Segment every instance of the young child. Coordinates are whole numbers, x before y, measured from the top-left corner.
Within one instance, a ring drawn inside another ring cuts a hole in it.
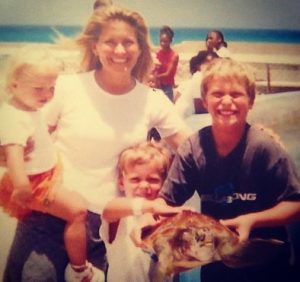
[[[0,204],[9,215],[22,219],[32,210],[48,213],[66,221],[64,240],[70,263],[66,269],[66,281],[104,281],[104,275],[100,270],[96,270],[86,259],[86,231],[85,226],[86,204],[80,195],[62,188],[62,173],[58,158],[47,127],[42,117],[40,109],[53,97],[56,81],[62,65],[46,48],[34,49],[28,46],[22,49],[9,61],[6,82],[9,99],[2,104],[0,110],[0,141],[5,153],[7,169],[0,181]],[[30,152],[25,156],[26,145],[29,141],[32,145]]]
[[[181,209],[164,206],[160,206],[156,207],[154,200],[157,196],[165,178],[171,162],[171,156],[169,152],[161,143],[157,142],[146,141],[124,150],[120,155],[117,168],[118,172],[118,180],[120,192],[126,197],[119,197],[112,200],[105,206],[102,216],[102,225],[100,229],[101,236],[105,242],[109,266],[107,276],[107,282],[125,282],[154,281],[152,275],[151,268],[152,260],[149,254],[145,253],[139,248],[134,245],[130,238],[130,231],[136,226],[139,216],[146,213],[162,214],[178,212]],[[154,222],[153,216],[149,214],[148,218]]]
[[[201,282],[230,281],[274,281],[284,281],[289,277],[289,281],[293,281],[290,263],[290,251],[285,225],[300,220],[300,182],[294,164],[284,148],[266,131],[247,123],[247,116],[254,103],[255,97],[255,85],[253,75],[249,73],[246,66],[230,59],[216,59],[204,70],[202,81],[202,97],[204,104],[212,118],[212,125],[204,128],[187,139],[178,150],[159,196],[171,205],[181,205],[193,195],[196,190],[201,200],[201,208],[202,212],[218,219],[226,219],[221,222],[234,229],[239,235],[241,241],[255,237],[276,239],[287,242],[282,254],[275,257],[269,262],[262,265],[238,269],[227,268],[222,262],[218,262],[206,265],[201,268]]]

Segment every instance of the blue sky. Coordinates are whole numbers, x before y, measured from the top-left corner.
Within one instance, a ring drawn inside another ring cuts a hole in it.
[[[144,17],[149,26],[159,26],[166,24],[173,26],[221,28],[255,28],[288,29],[300,30],[300,0],[114,0],[114,3],[134,9],[140,12]],[[0,25],[25,24],[50,24],[57,25],[61,24],[74,25],[83,25],[91,12],[94,0],[1,0],[0,7]]]

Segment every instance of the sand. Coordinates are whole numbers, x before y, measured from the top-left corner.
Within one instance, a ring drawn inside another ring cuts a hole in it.
[[[267,93],[287,91],[300,89],[300,44],[289,44],[234,42],[229,42],[229,48],[233,58],[240,61],[248,63],[254,67],[255,74],[257,83],[258,93]],[[198,51],[205,49],[205,41],[186,41],[179,44],[176,44],[172,47],[178,52],[180,60],[176,76],[176,83],[177,85],[190,77],[189,68],[189,62],[190,58],[198,53]],[[58,56],[63,59],[65,66],[66,72],[72,72],[77,70],[79,66],[78,51],[64,45],[40,43],[31,43],[33,46],[38,45],[51,46]],[[24,44],[22,43],[0,43],[0,73],[6,58]],[[155,45],[153,49],[158,48]]]
[[[250,63],[256,63],[295,66],[300,67],[300,44],[292,44],[260,43],[237,42],[229,42],[229,48],[234,59]],[[175,44],[173,47],[179,55],[180,61],[178,72],[182,73],[186,71],[181,69],[190,58],[198,53],[198,51],[205,49],[205,41],[185,41],[179,44]],[[78,52],[71,48],[67,48],[56,44],[38,43],[29,43],[34,46],[41,45],[50,46],[54,49],[58,56],[63,58],[67,61],[77,60]],[[0,59],[15,52],[19,48],[25,44],[23,43],[0,43]],[[183,74],[183,78],[189,75],[188,72]],[[157,46],[153,47],[157,49]]]
[[[300,89],[300,44],[286,44],[264,43],[232,42],[229,42],[229,48],[233,59],[247,63],[253,66],[258,84],[260,88],[260,92],[274,92],[277,90],[285,91],[295,89]],[[198,51],[205,49],[205,42],[183,42],[177,45],[174,45],[174,49],[178,52],[180,59],[179,66],[176,78],[176,82],[179,83],[183,80],[189,77],[189,61],[192,56],[196,55]]]

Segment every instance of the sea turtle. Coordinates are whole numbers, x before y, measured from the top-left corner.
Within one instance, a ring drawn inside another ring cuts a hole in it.
[[[273,257],[279,252],[284,243],[277,240],[250,239],[240,243],[237,234],[232,231],[213,218],[203,214],[191,211],[183,211],[183,212],[162,220],[157,225],[144,228],[142,234],[143,249],[147,252],[152,253],[157,259],[157,271],[155,281],[164,281],[165,277],[172,277],[174,274],[217,261],[221,261],[229,267],[236,268],[262,263]]]

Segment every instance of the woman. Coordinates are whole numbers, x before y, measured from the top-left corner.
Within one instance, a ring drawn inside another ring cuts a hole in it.
[[[159,91],[154,91],[141,83],[147,76],[148,71],[151,67],[151,57],[148,39],[148,32],[143,19],[138,13],[113,6],[102,10],[96,10],[83,30],[77,41],[82,50],[82,73],[63,75],[58,79],[54,97],[45,112],[49,125],[55,128],[55,141],[64,169],[64,183],[66,187],[71,187],[89,202],[88,209],[88,259],[94,266],[105,269],[105,248],[98,234],[99,227],[101,223],[100,215],[104,204],[117,195],[115,167],[119,153],[125,148],[146,139],[148,130],[153,127],[157,128],[161,136],[174,148],[188,136],[189,130],[175,112],[172,103]],[[8,260],[4,281],[21,281],[25,277],[34,281],[46,281],[45,277],[57,281],[63,281],[64,270],[68,262],[63,245],[62,237],[64,222],[44,214],[34,213],[19,224]]]

